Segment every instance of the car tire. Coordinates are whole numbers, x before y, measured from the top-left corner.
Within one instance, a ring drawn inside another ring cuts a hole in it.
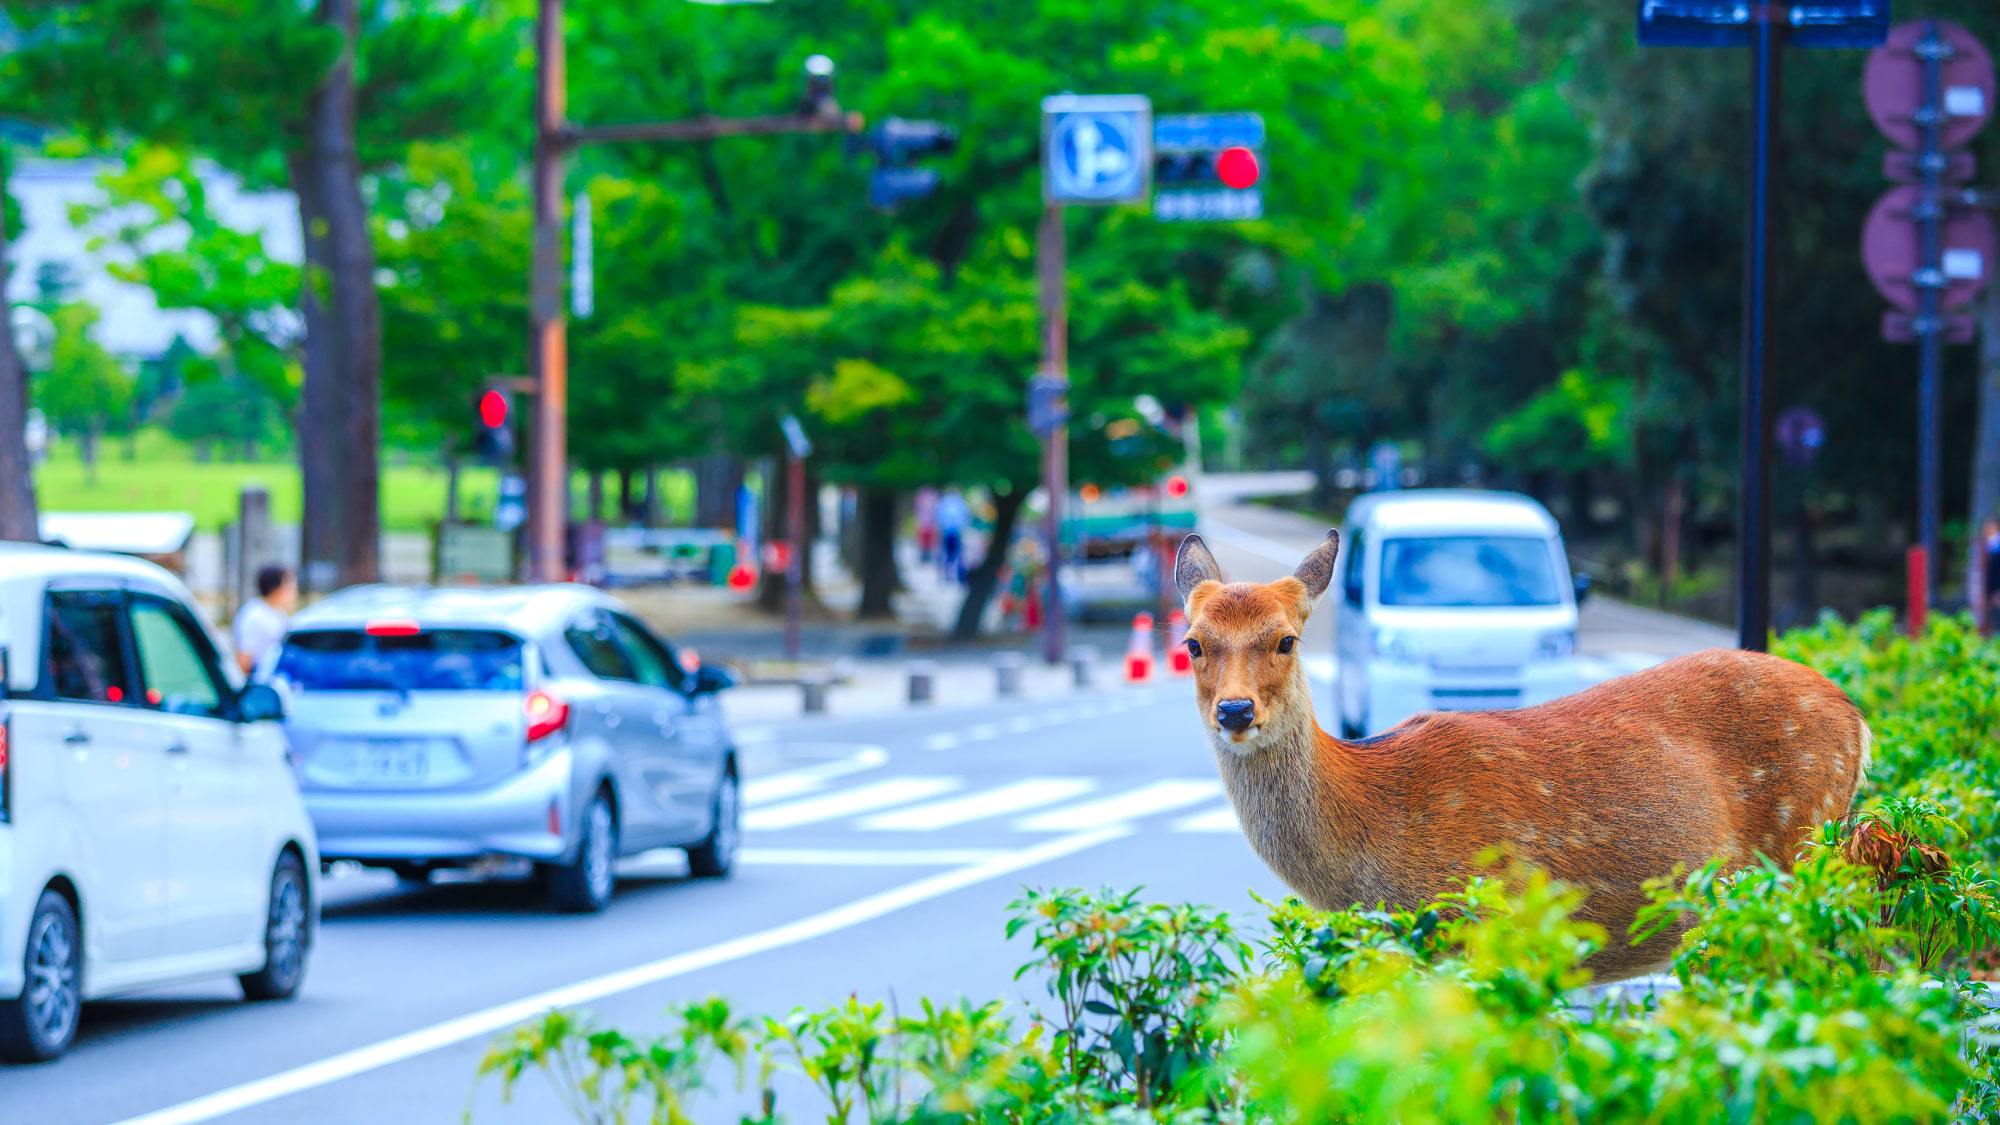
[[[432,880],[432,869],[423,864],[390,864],[390,870],[403,889],[421,889],[429,886]]]
[[[267,909],[264,942],[266,957],[263,967],[254,972],[238,975],[239,985],[246,999],[252,1001],[284,1000],[295,996],[303,981],[311,942],[311,914],[304,866],[294,853],[287,851],[280,856],[272,875]]]
[[[600,790],[586,807],[579,823],[579,835],[575,855],[570,863],[546,867],[549,895],[557,909],[573,913],[592,913],[602,911],[609,904],[615,884],[615,864],[617,856],[617,821],[607,794]]]
[[[690,874],[698,878],[726,878],[731,874],[741,842],[741,801],[740,786],[733,764],[725,772],[713,798],[711,833],[698,844],[687,849],[687,860]]]
[[[74,1041],[80,1020],[82,945],[76,915],[65,898],[51,890],[43,892],[30,920],[24,954],[24,984],[20,997],[0,1003],[0,1057],[11,1062],[42,1062],[54,1059],[66,1052]]]

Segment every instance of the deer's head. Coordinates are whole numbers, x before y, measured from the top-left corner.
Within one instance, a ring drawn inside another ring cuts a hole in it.
[[[1238,754],[1252,754],[1269,741],[1269,726],[1281,716],[1291,718],[1309,706],[1307,681],[1300,663],[1299,640],[1312,608],[1330,583],[1338,551],[1339,533],[1329,530],[1325,539],[1308,553],[1293,575],[1268,583],[1225,583],[1215,558],[1198,535],[1186,536],[1176,558],[1176,585],[1185,605],[1199,705],[1212,740],[1219,749]]]

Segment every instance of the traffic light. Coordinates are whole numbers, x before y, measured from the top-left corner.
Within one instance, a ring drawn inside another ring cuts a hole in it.
[[[901,203],[927,198],[941,181],[936,169],[912,166],[912,161],[922,157],[949,154],[957,148],[958,132],[951,127],[938,122],[889,118],[876,128],[856,136],[850,143],[851,151],[873,152],[877,159],[877,166],[871,177],[868,200],[872,205],[889,211]]]
[[[1261,116],[1253,113],[1167,115],[1155,119],[1154,153],[1155,217],[1164,221],[1256,220],[1263,215],[1261,185],[1264,171],[1260,152],[1266,136]]]
[[[487,388],[479,397],[476,404],[477,423],[475,433],[475,450],[480,457],[492,463],[503,464],[511,462],[514,451],[511,399],[507,393],[496,388]]]
[[[1255,186],[1261,176],[1261,166],[1255,151],[1246,146],[1232,146],[1216,150],[1166,152],[1158,155],[1155,160],[1154,183],[1161,187],[1224,187],[1236,190],[1244,190]]]

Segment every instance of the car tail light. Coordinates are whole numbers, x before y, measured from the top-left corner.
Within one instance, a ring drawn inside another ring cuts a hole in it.
[[[365,624],[364,631],[370,637],[395,637],[414,636],[422,631],[417,621],[392,619],[370,621]]]
[[[540,689],[529,692],[525,702],[526,725],[526,741],[533,743],[558,732],[565,726],[569,715],[569,704]]]
[[[11,789],[10,718],[0,717],[0,823],[10,822],[11,818]]]

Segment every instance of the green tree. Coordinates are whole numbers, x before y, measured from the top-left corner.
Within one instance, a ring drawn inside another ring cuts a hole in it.
[[[94,307],[78,301],[56,307],[50,314],[56,330],[49,366],[34,377],[33,397],[51,425],[59,431],[76,439],[88,479],[94,484],[99,440],[106,428],[128,417],[134,380],[118,360],[92,337],[92,330],[101,317]]]

